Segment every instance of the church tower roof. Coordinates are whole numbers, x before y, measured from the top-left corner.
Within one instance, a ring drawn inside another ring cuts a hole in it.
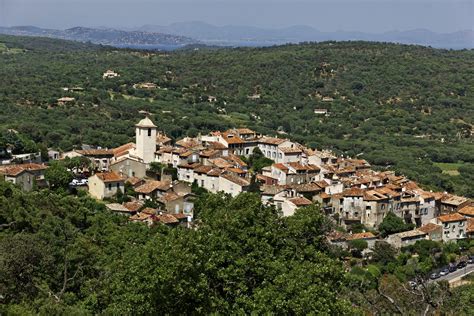
[[[137,127],[148,128],[156,128],[157,126],[152,122],[150,118],[146,117],[145,118],[141,120],[138,124],[134,125]]]

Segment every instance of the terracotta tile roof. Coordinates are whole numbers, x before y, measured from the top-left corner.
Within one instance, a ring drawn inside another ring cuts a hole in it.
[[[187,219],[188,215],[187,214],[179,213],[177,214],[170,214],[173,216],[177,219],[179,220],[186,219]]]
[[[298,207],[311,205],[313,203],[310,200],[304,197],[297,197],[295,198],[289,199],[290,202],[294,204]]]
[[[240,138],[236,133],[228,132],[225,132],[221,133],[221,135],[228,144],[242,144],[246,142]]]
[[[347,237],[347,240],[367,239],[373,239],[377,237],[372,233],[370,232],[365,232],[363,233],[359,233],[353,234]]]
[[[162,147],[156,152],[161,154],[166,153],[172,153],[175,148],[171,146],[164,146]]]
[[[164,134],[159,133],[158,135],[157,133],[156,140],[157,144],[163,144],[167,143],[171,141],[171,138],[170,138]]]
[[[324,188],[328,187],[329,185],[326,181],[322,180],[318,181],[314,183],[317,184],[319,187]]]
[[[437,218],[440,221],[444,223],[445,222],[454,222],[466,220],[467,219],[460,214],[458,213],[454,213],[452,214],[442,215]]]
[[[146,183],[142,185],[135,189],[135,192],[145,194],[149,194],[157,190],[164,191],[168,190],[170,187],[171,183],[168,181],[147,181]]]
[[[206,165],[202,165],[194,169],[194,173],[202,174],[206,174],[214,168],[211,166]]]
[[[169,192],[167,193],[166,193],[161,197],[159,199],[160,202],[165,203],[165,204],[176,200],[182,197],[174,192]]]
[[[389,199],[388,197],[374,190],[368,190],[370,191],[366,191],[364,195],[364,200],[371,201],[377,201]]]
[[[143,202],[139,201],[133,201],[131,202],[126,202],[124,205],[124,207],[128,209],[129,211],[134,212],[138,212],[143,206]]]
[[[116,157],[118,157],[128,153],[132,150],[135,149],[135,144],[133,143],[129,143],[125,144],[116,148],[112,149],[113,155]]]
[[[78,150],[77,152],[82,155],[87,156],[92,156],[109,157],[113,157],[114,155],[114,154],[113,150],[101,149],[91,149],[87,150]]]
[[[316,171],[320,170],[320,168],[314,165],[302,165],[301,163],[297,162],[290,162],[286,164],[286,165],[296,170],[297,171]]]
[[[194,153],[191,151],[187,151],[179,153],[179,156],[182,158],[186,158],[192,155]]]
[[[240,186],[245,187],[250,185],[250,182],[245,179],[242,178],[234,175],[228,174],[222,174],[221,177]]]
[[[202,146],[201,142],[197,139],[191,138],[186,138],[184,139],[183,139],[176,141],[176,145],[183,147],[187,149],[190,149]]]
[[[288,187],[284,185],[264,185],[260,188],[262,189],[262,194],[267,195],[275,195],[283,191]]]
[[[139,222],[144,221],[152,217],[154,215],[143,213],[138,213],[130,217],[129,218],[130,221],[135,221],[133,222],[141,221]]]
[[[324,192],[320,193],[319,195],[322,199],[326,199],[331,197],[332,196]]]
[[[224,144],[217,142],[209,142],[209,146],[208,146],[209,148],[218,150],[227,149],[227,148]]]
[[[442,226],[434,224],[435,223],[429,223],[427,224],[422,226],[418,228],[421,231],[426,233],[430,233],[434,232],[438,230],[442,230]]]
[[[474,205],[469,205],[460,209],[458,212],[459,213],[463,215],[468,216],[474,217]]]
[[[140,183],[140,182],[145,181],[137,177],[130,177],[124,182],[129,183],[133,186],[134,186]]]
[[[413,230],[397,233],[393,235],[396,235],[403,239],[404,238],[422,237],[426,236],[427,234],[426,232],[416,229],[414,230]]]
[[[169,224],[174,224],[179,223],[178,219],[174,216],[170,214],[164,213],[163,214],[156,216],[156,221],[166,225]]]
[[[107,209],[111,210],[109,211],[124,213],[131,213],[131,211],[121,204],[116,203],[106,204]]]
[[[220,176],[223,172],[224,171],[218,168],[214,168],[208,172],[207,175],[210,176],[216,177]]]
[[[469,199],[464,197],[452,195],[448,195],[450,196],[446,196],[440,200],[442,201],[440,202],[447,204],[455,206],[458,206],[469,201]]]
[[[119,174],[115,172],[105,172],[103,173],[96,173],[95,176],[96,176],[102,181],[105,183],[112,182],[123,182],[125,181],[125,177],[124,177]]]
[[[279,150],[286,154],[301,154],[302,152],[303,151],[299,148],[293,147],[280,147]]]
[[[283,139],[271,137],[262,137],[262,138],[258,140],[258,142],[264,144],[279,145],[288,140],[284,139]]]
[[[209,158],[217,155],[221,153],[217,150],[213,149],[206,149],[208,150],[204,150],[199,153],[200,156],[205,158]]]
[[[17,176],[26,171],[39,171],[46,170],[47,166],[42,164],[28,163],[27,164],[11,165],[3,167],[5,168],[0,169],[0,173],[4,174],[8,176],[13,176],[13,177]]]
[[[373,190],[375,191],[385,195],[389,197],[397,197],[401,195],[401,193],[395,191],[386,186],[382,187],[380,187]]]
[[[474,233],[474,218],[469,218],[467,221],[467,225],[466,232],[469,233]]]
[[[318,184],[314,183],[305,183],[307,184],[302,184],[290,185],[291,188],[295,189],[296,192],[318,192],[322,190],[322,189]]]
[[[435,200],[440,200],[446,196],[448,194],[446,194],[442,192],[434,192],[433,194],[435,198]]]
[[[273,167],[278,169],[284,172],[284,173],[288,173],[289,171],[288,167],[287,167],[282,163],[276,163],[272,165]]]
[[[143,163],[143,162],[140,158],[132,156],[127,156],[129,157],[124,157],[118,158],[115,162],[111,163],[111,166],[113,166],[126,160],[134,161],[136,162]]]
[[[145,214],[151,215],[155,215],[157,212],[157,210],[153,208],[147,207],[140,211],[140,213]]]
[[[223,158],[226,159],[228,161],[235,163],[242,167],[246,167],[247,165],[240,157],[234,154],[230,154],[229,156]]]
[[[226,171],[232,172],[238,174],[246,174],[247,172],[239,168],[227,168]]]
[[[255,134],[255,131],[252,130],[247,128],[239,128],[235,130],[240,134]]]
[[[185,162],[180,164],[179,163],[178,168],[187,169],[193,169],[193,170],[203,165],[200,165],[202,164],[195,162],[197,163],[188,164],[190,163]]]
[[[363,197],[365,193],[365,190],[358,188],[354,188],[347,189],[342,192],[343,196],[348,197],[355,196],[359,197]]]
[[[328,233],[327,237],[329,240],[334,242],[339,241],[345,241],[348,235],[347,233],[338,231],[333,231],[329,233]]]
[[[227,161],[226,159],[222,158],[216,158],[214,159],[209,159],[209,162],[215,166],[219,168],[228,168],[233,167],[233,164]]]

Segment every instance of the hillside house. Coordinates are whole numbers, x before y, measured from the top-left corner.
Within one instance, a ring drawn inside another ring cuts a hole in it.
[[[103,73],[103,79],[110,79],[115,78],[120,76],[120,75],[112,70],[107,70],[107,71]]]
[[[47,166],[41,164],[29,163],[27,164],[11,165],[0,167],[0,177],[3,176],[4,180],[12,183],[19,186],[22,190],[28,192],[33,190],[37,186],[42,186],[46,185],[46,182],[44,176]]]
[[[102,173],[97,173],[92,176],[88,178],[89,193],[94,197],[100,200],[107,198],[111,198],[117,195],[119,191],[123,193],[125,192],[124,183],[125,185],[125,177],[122,176],[115,172],[106,172]]]
[[[432,223],[428,223],[417,229],[427,234],[427,239],[434,241],[442,241],[443,235],[443,226]]]
[[[394,247],[398,249],[411,245],[415,244],[418,241],[427,239],[428,234],[426,232],[419,230],[414,229],[416,230],[412,230],[398,233],[390,235],[387,238],[387,242]]]
[[[450,214],[442,215],[432,220],[432,223],[442,226],[443,230],[442,240],[445,242],[461,239],[467,238],[466,232],[467,226],[467,218],[457,213]]]
[[[147,181],[143,184],[135,189],[139,200],[152,200],[157,199],[163,196],[167,192],[171,189],[171,182],[165,181],[159,181],[153,180],[151,181]]]
[[[219,177],[219,186],[218,190],[231,195],[234,197],[243,192],[247,191],[248,187],[250,186],[250,182],[247,180],[237,176],[229,174],[221,174]]]
[[[110,166],[110,170],[118,173],[127,177],[131,177],[144,178],[146,175],[147,165],[142,161],[136,158],[129,157],[125,157],[113,162]]]

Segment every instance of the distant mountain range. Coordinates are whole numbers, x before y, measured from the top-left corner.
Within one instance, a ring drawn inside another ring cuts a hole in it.
[[[76,27],[64,30],[46,29],[30,26],[18,26],[16,27],[0,27],[0,34],[31,36],[37,36],[54,38],[84,42],[122,47],[160,48],[164,49],[181,47],[186,45],[199,43],[195,40],[184,36],[165,34],[157,32],[143,31],[138,30],[134,31],[128,31],[105,28],[96,28]]]
[[[442,34],[423,29],[419,29],[407,31],[394,31],[382,33],[370,33],[341,31],[333,32],[322,32],[308,26],[295,26],[277,29],[269,29],[246,26],[216,26],[202,22],[182,22],[166,26],[146,25],[135,29],[123,30],[108,28],[96,28],[76,27],[64,30],[45,29],[32,26],[0,27],[0,34],[31,36],[40,36],[122,47],[162,49],[174,49],[186,46],[198,47],[202,45],[223,46],[265,46],[304,42],[308,41],[317,42],[333,40],[338,41],[358,40],[367,41],[390,42],[406,44],[415,44],[440,48],[449,48],[453,49],[474,48],[474,32],[470,30]]]
[[[185,36],[199,40],[204,43],[208,44],[238,46],[250,46],[271,45],[287,43],[295,43],[307,41],[313,41],[318,42],[332,40],[340,41],[357,40],[401,43],[404,44],[416,44],[441,48],[451,48],[455,49],[470,48],[474,48],[474,34],[473,30],[468,30],[442,34],[423,29],[419,29],[407,31],[394,31],[382,33],[370,33],[341,31],[333,32],[322,32],[308,26],[295,26],[277,29],[269,29],[245,26],[216,26],[201,22],[187,22],[183,23],[176,23],[166,26],[146,25],[136,29],[141,31],[156,32]]]

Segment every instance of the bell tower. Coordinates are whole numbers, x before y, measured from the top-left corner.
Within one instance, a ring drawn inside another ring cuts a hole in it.
[[[151,120],[148,116],[135,125],[136,129],[136,152],[137,156],[141,158],[145,163],[149,164],[155,160],[156,142],[157,131],[157,127]]]

